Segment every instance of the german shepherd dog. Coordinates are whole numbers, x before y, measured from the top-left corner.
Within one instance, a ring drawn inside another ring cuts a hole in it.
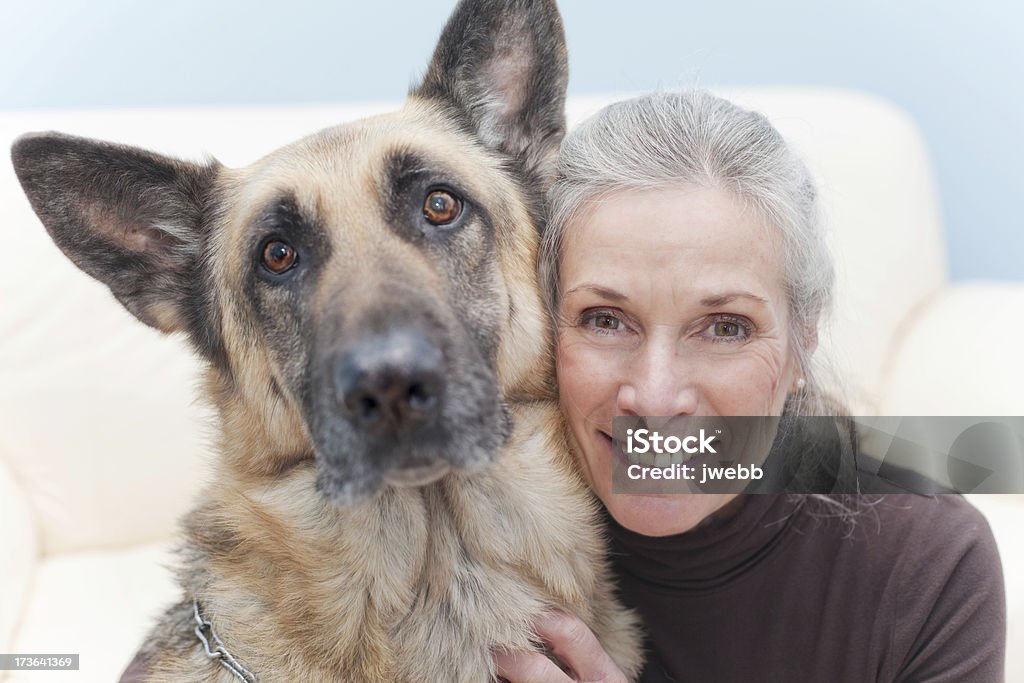
[[[556,607],[584,618],[627,676],[639,671],[639,643],[635,620],[613,597],[593,500],[575,471],[552,394],[551,339],[534,274],[544,198],[565,126],[566,55],[560,17],[552,0],[463,0],[448,21],[427,72],[400,111],[316,133],[241,169],[179,161],[125,146],[49,133],[24,135],[13,147],[13,163],[26,194],[57,245],[85,272],[103,282],[134,316],[163,332],[183,332],[207,363],[206,391],[218,414],[220,430],[215,476],[184,523],[180,600],[162,616],[124,676],[136,681],[493,681],[493,649],[538,649],[532,620]]]

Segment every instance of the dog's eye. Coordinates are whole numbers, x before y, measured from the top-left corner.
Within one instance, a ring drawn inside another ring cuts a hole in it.
[[[262,263],[265,268],[275,275],[279,275],[284,273],[294,267],[297,261],[297,254],[294,248],[285,242],[278,239],[267,241],[262,252]]]
[[[425,199],[423,207],[423,214],[427,221],[436,226],[441,226],[450,224],[458,218],[462,210],[462,204],[461,200],[449,192],[442,190],[434,190],[429,193]]]

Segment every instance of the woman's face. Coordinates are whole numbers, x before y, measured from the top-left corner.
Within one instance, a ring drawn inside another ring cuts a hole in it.
[[[793,390],[798,376],[792,345],[781,255],[772,229],[726,190],[685,185],[666,189],[621,191],[607,196],[580,213],[568,228],[561,261],[557,370],[561,405],[577,444],[582,472],[618,523],[644,535],[661,536],[687,531],[735,498],[736,494],[631,495],[611,493],[612,425],[613,416],[743,416],[780,415],[788,392]]]

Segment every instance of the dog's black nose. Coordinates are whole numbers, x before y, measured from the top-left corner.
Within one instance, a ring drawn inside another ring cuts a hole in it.
[[[440,410],[444,388],[444,357],[439,347],[414,330],[400,329],[366,338],[343,353],[336,367],[336,384],[343,412],[359,428],[379,434],[390,432],[407,432],[430,423]]]

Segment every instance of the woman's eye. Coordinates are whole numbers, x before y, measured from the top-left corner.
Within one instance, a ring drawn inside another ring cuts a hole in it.
[[[741,341],[749,338],[751,331],[750,326],[739,320],[727,319],[719,319],[712,322],[706,329],[706,333],[710,336],[712,341],[721,342]]]
[[[740,329],[739,325],[733,322],[726,322],[718,322],[714,324],[714,335],[720,337],[732,337],[736,336],[740,333]]]
[[[583,327],[601,335],[616,334],[625,331],[626,327],[623,321],[613,313],[608,311],[596,311],[592,312],[586,312],[580,317],[580,322]]]

